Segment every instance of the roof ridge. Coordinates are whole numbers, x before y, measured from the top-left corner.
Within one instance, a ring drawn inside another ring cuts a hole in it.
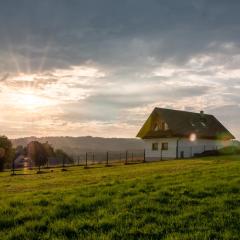
[[[183,110],[173,109],[167,108],[155,107],[155,109],[164,110],[173,111],[178,112],[182,112],[194,114],[200,114],[198,115],[202,114],[200,112],[196,112]],[[204,115],[213,116],[215,115],[209,114],[204,112]]]

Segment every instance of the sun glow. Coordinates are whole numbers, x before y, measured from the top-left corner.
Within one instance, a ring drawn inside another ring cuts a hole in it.
[[[46,107],[52,104],[50,102],[48,99],[38,96],[35,95],[30,93],[26,93],[24,94],[19,95],[21,96],[17,96],[18,100],[17,103],[23,108],[30,110],[37,110],[39,108]]]

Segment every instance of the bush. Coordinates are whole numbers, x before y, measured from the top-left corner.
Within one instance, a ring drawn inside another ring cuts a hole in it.
[[[222,155],[231,155],[240,154],[240,146],[230,146],[222,148],[219,150],[219,154]]]
[[[197,157],[203,157],[212,156],[216,156],[220,155],[219,150],[208,150],[201,153],[198,153],[193,156]]]
[[[193,156],[198,157],[204,157],[211,156],[228,155],[233,155],[240,154],[240,146],[235,146],[234,145],[230,146],[224,147],[218,150],[208,150],[201,153],[196,154]]]

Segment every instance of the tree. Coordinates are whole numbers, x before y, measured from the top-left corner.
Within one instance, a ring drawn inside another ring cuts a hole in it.
[[[54,149],[47,141],[46,143],[44,143],[42,144],[44,148],[47,155],[47,165],[48,167],[49,158],[54,157],[55,156]]]
[[[0,171],[3,171],[4,169],[4,165],[7,163],[11,162],[12,152],[12,144],[10,140],[5,136],[0,136]]]
[[[73,161],[73,160],[67,153],[60,149],[56,149],[55,152],[55,156],[58,161],[62,163],[62,167],[64,168],[65,163],[72,163]]]
[[[43,145],[43,144],[40,143],[36,141],[31,141],[27,146],[27,155],[30,159],[34,161],[36,167],[37,165],[40,173],[40,168],[47,163],[48,156],[46,151]]]
[[[12,153],[12,160],[11,164],[12,170],[12,175],[15,175],[16,161],[17,161],[17,164],[19,164],[19,162],[17,160],[20,160],[17,158],[22,158],[26,156],[26,146],[25,148],[21,145],[16,146],[18,147],[13,148]]]
[[[15,156],[16,158],[21,155],[26,155],[26,153],[24,147],[22,145],[18,145],[15,149]]]

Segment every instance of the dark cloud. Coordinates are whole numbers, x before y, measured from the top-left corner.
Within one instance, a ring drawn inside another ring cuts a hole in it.
[[[44,68],[62,67],[86,61],[90,59],[100,63],[110,65],[145,64],[145,56],[152,56],[161,61],[168,59],[183,61],[196,52],[211,51],[208,45],[212,42],[222,43],[229,42],[237,43],[240,36],[240,22],[239,15],[240,1],[208,1],[200,0],[196,1],[190,0],[179,1],[153,0],[133,0],[115,1],[105,0],[101,1],[93,0],[88,1],[66,0],[46,0],[34,2],[30,0],[21,1],[11,0],[0,3],[0,37],[1,47],[7,49],[11,48],[12,54],[19,54],[23,57],[31,59],[31,67],[36,70],[44,57],[45,59]]]

